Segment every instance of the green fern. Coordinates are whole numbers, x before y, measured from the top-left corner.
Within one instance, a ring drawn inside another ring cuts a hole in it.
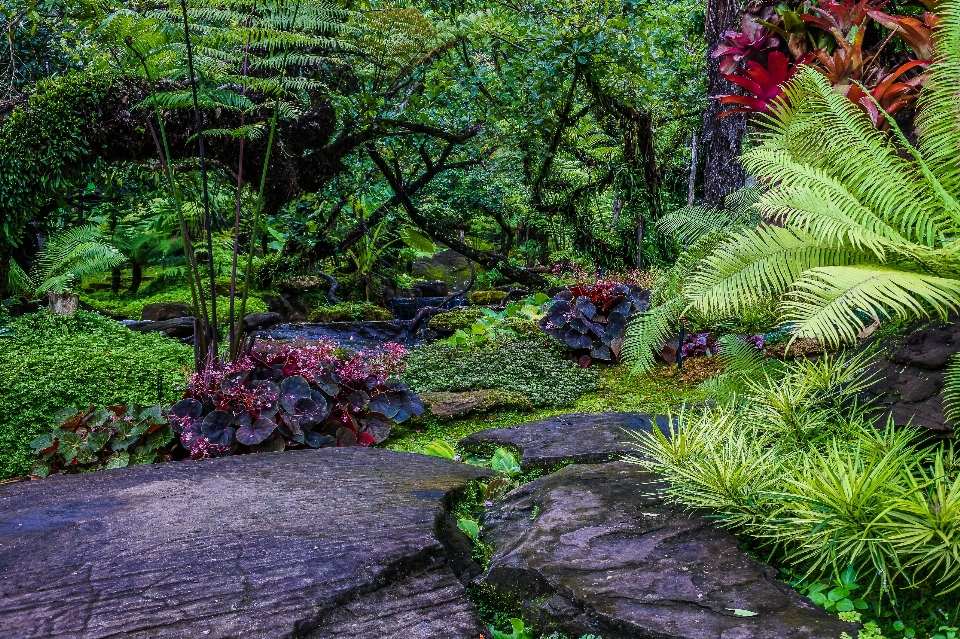
[[[117,267],[124,263],[125,259],[116,248],[105,242],[96,226],[88,225],[60,231],[51,236],[35,260],[34,265],[29,274],[25,273],[12,259],[10,263],[12,275],[11,282],[15,292],[28,294],[36,298],[42,297],[47,292],[63,293],[82,278]]]

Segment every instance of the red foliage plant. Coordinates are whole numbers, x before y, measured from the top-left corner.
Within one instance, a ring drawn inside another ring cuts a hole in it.
[[[801,65],[810,64],[816,68],[843,94],[867,113],[877,127],[889,127],[888,117],[913,107],[925,77],[924,70],[933,54],[933,40],[939,17],[927,11],[922,18],[890,15],[881,11],[887,1],[855,0],[821,0],[816,4],[805,2],[792,9],[782,6],[774,12],[768,8],[759,16],[744,15],[742,33],[728,32],[712,56],[721,58],[720,67],[725,78],[744,89],[745,95],[718,95],[713,98],[737,107],[722,113],[720,117],[742,112],[765,113],[783,93],[783,86]],[[865,48],[865,41],[872,21],[890,31],[885,37]],[[915,54],[916,59],[906,59],[887,45],[897,37]]]
[[[402,345],[390,343],[376,349],[343,356],[334,343],[320,341],[312,343],[261,343],[234,363],[219,364],[194,375],[190,381],[183,400],[170,409],[169,416],[184,446],[194,458],[241,452],[263,452],[308,447],[370,445],[386,438],[392,424],[423,413],[424,407],[419,398],[400,382],[391,379],[403,370],[406,351]]]

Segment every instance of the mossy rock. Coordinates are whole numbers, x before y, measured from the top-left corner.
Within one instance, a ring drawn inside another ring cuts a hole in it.
[[[458,330],[469,331],[472,326],[483,314],[479,308],[471,307],[466,307],[438,314],[431,318],[427,326],[434,330],[454,332]]]
[[[497,290],[486,290],[482,291],[475,291],[469,294],[470,302],[476,305],[495,305],[500,303],[507,296],[506,292]]]
[[[533,409],[530,399],[521,394],[511,391],[495,389],[483,390],[456,392],[432,392],[422,393],[420,397],[431,413],[439,417],[455,417],[474,412],[486,412],[495,409],[507,411],[525,411]]]
[[[310,315],[310,322],[372,321],[388,321],[393,319],[393,315],[386,309],[366,302],[345,302],[334,305],[318,307]]]
[[[525,316],[515,316],[506,318],[502,322],[502,328],[513,330],[521,339],[534,339],[547,336],[546,334],[540,327],[538,321]]]

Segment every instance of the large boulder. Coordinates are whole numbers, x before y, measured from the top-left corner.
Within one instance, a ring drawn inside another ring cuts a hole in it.
[[[250,313],[245,316],[242,323],[242,327],[245,332],[249,332],[256,329],[263,328],[276,325],[281,323],[282,319],[279,313],[273,312],[261,312],[257,313]]]
[[[191,307],[188,303],[182,302],[161,302],[157,303],[146,304],[142,309],[141,316],[141,321],[162,321],[185,317],[193,317],[193,312]]]
[[[559,632],[571,637],[593,634],[612,639],[836,639],[845,631],[855,636],[856,625],[839,621],[776,579],[776,571],[743,552],[733,537],[703,517],[689,515],[665,504],[657,492],[657,477],[623,461],[593,466],[573,465],[516,489],[482,516],[482,541],[495,549],[488,569],[475,583],[483,597],[511,606],[531,624],[548,632]]]
[[[636,454],[635,438],[631,437],[645,431],[649,433],[654,426],[667,431],[669,422],[667,417],[641,413],[612,412],[595,414],[583,413],[571,413],[510,427],[484,430],[473,434],[459,441],[457,446],[468,453],[489,453],[491,449],[502,446],[512,447],[521,453],[521,468],[526,471],[536,468],[550,469],[563,462],[598,463],[620,459],[626,455]]]
[[[195,318],[191,317],[179,317],[177,318],[159,321],[150,321],[126,322],[125,324],[128,328],[137,332],[145,333],[150,332],[157,332],[167,337],[176,338],[188,338],[193,336],[195,328]]]
[[[383,450],[354,447],[260,454],[134,467],[0,486],[0,639],[189,638],[356,638],[477,639],[484,628],[458,577],[468,581],[477,571],[462,536],[446,515],[442,503],[485,470],[441,459]]]

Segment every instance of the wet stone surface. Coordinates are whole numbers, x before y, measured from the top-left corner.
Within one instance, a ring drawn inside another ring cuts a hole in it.
[[[443,502],[484,470],[431,457],[367,448],[329,448],[142,466],[0,486],[0,639],[89,639],[118,636],[130,639],[332,637],[477,638],[484,628],[458,577],[470,578],[469,558],[449,557],[452,549],[466,547],[447,523]],[[442,542],[438,534],[455,536]]]

